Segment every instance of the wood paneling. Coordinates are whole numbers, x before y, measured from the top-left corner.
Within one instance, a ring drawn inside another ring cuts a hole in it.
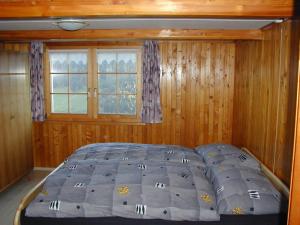
[[[111,16],[131,17],[150,16],[155,16],[159,17],[170,16],[195,17],[199,16],[208,17],[261,17],[290,17],[295,15],[295,6],[297,1],[289,0],[268,0],[260,1],[238,0],[162,0],[157,1],[149,0],[72,0],[36,0],[32,1],[16,0],[1,0],[1,11],[0,18],[16,18],[49,17],[70,17]]]
[[[295,74],[297,78],[295,80],[294,85],[298,86],[298,94],[293,97],[297,100],[296,111],[295,131],[294,138],[295,136],[294,145],[294,153],[292,163],[291,183],[290,188],[289,216],[288,217],[288,225],[297,225],[300,220],[300,215],[298,210],[300,202],[300,144],[300,103],[299,93],[300,87],[300,60],[299,54],[300,56],[300,41],[299,43],[300,35],[300,22],[299,20],[293,23],[293,37],[292,35],[293,44],[292,55],[295,56],[295,64],[292,68],[296,70]],[[298,70],[295,69],[298,68]]]
[[[16,45],[14,46],[8,45],[0,50],[0,119],[1,121],[0,132],[0,191],[1,191],[8,186],[27,173],[31,169],[33,165],[31,143],[31,117],[29,97],[29,86],[28,63],[28,54],[23,52],[23,45]]]
[[[293,148],[296,97],[297,87],[297,74],[294,72],[298,69],[296,63],[299,56],[291,54],[291,48],[295,48],[292,37],[292,22],[287,22],[274,26],[264,32],[264,41],[239,41],[236,46],[236,66],[234,108],[233,135],[233,143],[239,146],[243,146],[247,148],[255,155],[282,180],[288,185],[290,181],[291,163]]]
[[[212,42],[206,41],[164,41],[160,43],[162,67],[161,86],[161,92],[163,116],[163,122],[159,124],[133,124],[69,121],[48,121],[41,123],[33,123],[34,163],[37,167],[55,167],[77,148],[88,143],[103,142],[128,142],[162,144],[178,144],[193,147],[200,144],[220,141],[230,144],[232,137],[232,121],[233,99],[235,47],[234,42],[216,41]]]
[[[88,40],[95,39],[129,39],[133,40],[138,39],[178,39],[189,40],[193,39],[197,40],[204,39],[209,40],[207,39],[237,40],[235,39],[246,40],[250,40],[252,39],[257,40],[262,39],[262,34],[261,30],[190,30],[182,29],[184,30],[176,29],[145,29],[147,30],[139,29],[116,29],[118,30],[111,29],[106,30],[80,30],[76,31],[52,30],[42,30],[8,31],[0,31],[0,40],[24,40],[41,39],[45,40],[54,39],[77,39],[75,40],[84,39]]]
[[[29,50],[28,45],[29,44],[23,43],[16,44],[12,43],[2,42],[0,44],[0,51],[6,51],[15,52],[28,53]],[[2,69],[6,68],[4,67],[4,65]]]

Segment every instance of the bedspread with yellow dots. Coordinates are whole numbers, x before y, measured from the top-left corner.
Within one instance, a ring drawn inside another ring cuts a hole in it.
[[[31,217],[117,217],[134,218],[174,220],[179,221],[185,220],[194,221],[218,221],[220,217],[217,210],[214,192],[211,185],[205,176],[206,168],[199,155],[190,149],[178,146],[164,145],[152,145],[117,143],[107,143],[89,145],[81,148],[68,158],[60,169],[46,179],[43,190],[26,209],[26,216]]]

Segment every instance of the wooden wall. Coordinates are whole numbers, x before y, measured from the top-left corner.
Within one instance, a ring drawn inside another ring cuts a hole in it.
[[[233,134],[233,144],[246,147],[260,159],[264,163],[281,179],[288,185],[290,181],[291,164],[293,149],[296,98],[297,94],[297,66],[298,54],[291,54],[291,49],[298,49],[297,45],[293,45],[292,30],[293,24],[290,22],[286,22],[279,25],[275,25],[264,32],[265,41],[238,41],[236,47],[236,67],[235,84],[234,107]]]
[[[70,122],[48,121],[41,123],[33,123],[33,130],[34,166],[39,167],[55,167],[78,147],[89,143],[100,142],[128,142],[178,144],[193,147],[200,144],[220,141],[221,142],[230,143],[232,138],[232,122],[235,50],[234,42],[216,41],[166,41],[161,43],[162,76],[161,81],[161,91],[163,115],[163,122],[159,124],[121,124],[89,122]]]
[[[299,223],[300,219],[299,209],[298,209],[300,202],[300,103],[300,99],[298,94],[296,101],[297,101],[296,110],[295,134],[294,147],[294,151],[292,163],[292,171],[291,176],[290,193],[289,210],[288,219],[288,225],[296,225]],[[298,20],[293,23],[293,31],[292,42],[294,46],[292,50],[292,56],[299,56],[294,60],[296,65],[293,65],[293,69],[299,68],[295,74],[297,77],[295,84],[298,86],[298,93],[300,89],[300,66],[299,61],[300,57],[300,20]]]
[[[33,165],[31,142],[31,114],[30,110],[28,64],[28,45],[16,44],[12,45],[0,44],[0,119],[1,123],[0,128],[0,191],[20,178],[32,169]]]

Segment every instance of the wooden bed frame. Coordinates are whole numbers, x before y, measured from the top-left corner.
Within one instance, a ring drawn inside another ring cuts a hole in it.
[[[62,166],[63,166],[63,163],[62,163],[56,168],[47,176],[34,187],[25,195],[21,201],[17,209],[16,214],[14,220],[14,225],[21,225],[21,220],[20,222],[21,214],[22,210],[26,208],[29,204],[32,200],[33,201],[36,196],[42,191],[43,185],[46,179],[55,172]]]
[[[258,161],[260,162],[261,167],[262,171],[270,180],[277,189],[288,199],[289,199],[290,192],[289,189],[276,175],[267,167],[259,160],[258,160],[256,156],[251,153],[247,148],[243,147],[241,149],[248,153],[250,155]]]
[[[42,191],[43,185],[48,176],[49,176],[58,170],[63,164],[64,163],[62,163],[32,189],[29,192],[21,201],[17,209],[16,214],[14,220],[14,225],[21,225],[21,220],[20,222],[21,214],[22,210],[26,208],[33,199]],[[276,175],[251,153],[247,148],[244,147],[240,149],[242,149],[258,161],[259,161],[263,172],[270,180],[279,191],[288,199],[289,197],[289,189]]]

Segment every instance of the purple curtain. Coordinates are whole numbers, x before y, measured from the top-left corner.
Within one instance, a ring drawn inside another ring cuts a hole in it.
[[[43,43],[39,41],[34,41],[30,43],[30,52],[29,56],[30,60],[30,73],[31,95],[31,105],[32,117],[33,121],[44,121],[45,117],[44,102],[44,91],[43,70]]]
[[[159,45],[157,41],[145,41],[143,51],[143,81],[142,104],[142,123],[158,123],[162,122],[162,114],[160,100],[160,64]]]

